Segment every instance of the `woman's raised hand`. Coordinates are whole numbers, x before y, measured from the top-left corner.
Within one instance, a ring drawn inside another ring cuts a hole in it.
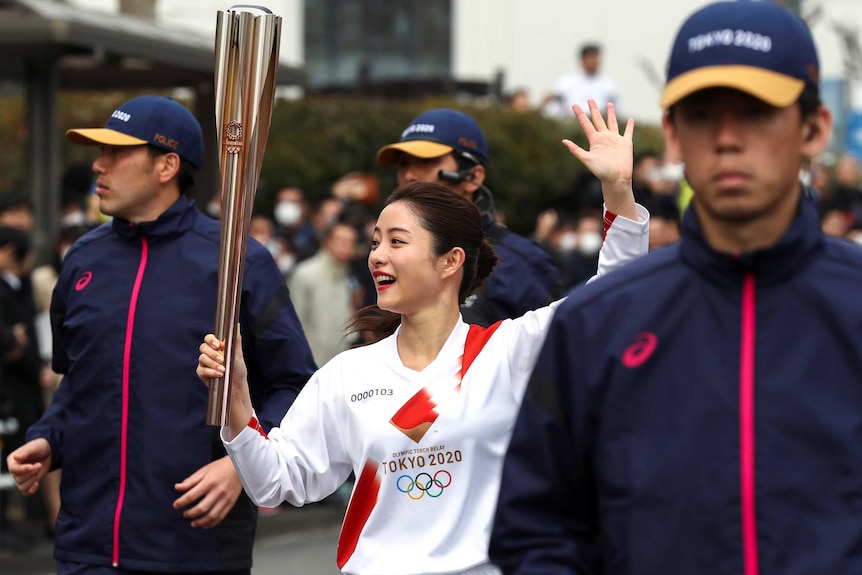
[[[629,117],[622,136],[619,132],[619,127],[613,103],[607,105],[607,123],[594,100],[590,99],[588,103],[590,110],[589,117],[576,103],[572,108],[589,142],[589,150],[585,150],[570,140],[564,138],[563,143],[573,155],[579,160],[597,177],[601,180],[605,204],[608,210],[624,217],[637,220],[637,216],[632,189],[634,119]]]

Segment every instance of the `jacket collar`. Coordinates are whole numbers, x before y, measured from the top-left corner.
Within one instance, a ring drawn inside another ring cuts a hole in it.
[[[191,229],[198,215],[196,204],[193,200],[183,195],[167,210],[160,215],[155,221],[132,223],[121,218],[114,218],[112,222],[112,228],[120,237],[131,240],[136,240],[144,236],[151,242],[171,239],[180,235]]]
[[[693,208],[686,211],[683,221],[682,240],[680,249],[683,261],[717,282],[737,284],[743,275],[749,273],[755,275],[759,284],[771,284],[780,282],[801,266],[806,264],[809,258],[821,249],[823,240],[816,208],[808,193],[803,193],[798,206],[796,215],[789,228],[776,244],[765,249],[737,254],[728,254],[715,251],[707,244]]]

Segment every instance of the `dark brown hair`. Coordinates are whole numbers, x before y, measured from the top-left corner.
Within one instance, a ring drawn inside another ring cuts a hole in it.
[[[463,303],[470,294],[481,286],[497,261],[493,247],[485,237],[480,213],[472,202],[442,185],[430,182],[410,182],[398,186],[386,202],[386,206],[403,201],[416,216],[421,226],[430,233],[432,240],[432,249],[434,256],[440,256],[456,247],[462,248],[465,253],[463,276],[459,291],[459,303]],[[358,311],[350,325],[351,332],[366,332],[372,341],[378,341],[394,333],[401,320],[401,315],[379,309],[375,304]]]

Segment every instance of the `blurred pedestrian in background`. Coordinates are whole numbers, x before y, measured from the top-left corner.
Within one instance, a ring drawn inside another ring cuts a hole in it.
[[[336,222],[330,226],[325,234],[323,243],[317,254],[299,264],[288,282],[293,302],[317,364],[322,366],[333,357],[351,346],[352,341],[348,336],[348,324],[355,311],[355,293],[359,286],[351,273],[350,264],[356,254],[357,240],[357,230],[345,222]]]
[[[319,247],[319,240],[315,228],[309,220],[309,207],[302,188],[296,185],[288,184],[278,189],[276,193],[273,215],[276,226],[276,234],[287,241],[290,253],[294,256],[295,261],[301,261],[314,255]]]
[[[617,107],[617,112],[621,114],[619,92],[615,81],[609,77],[601,73],[601,47],[594,43],[583,44],[579,51],[579,63],[580,69],[574,72],[565,74],[559,78],[552,93],[545,97],[542,108],[545,115],[558,118],[572,118],[572,105],[576,104],[589,114],[588,99],[593,99],[596,103],[599,110],[604,110],[610,102]]]

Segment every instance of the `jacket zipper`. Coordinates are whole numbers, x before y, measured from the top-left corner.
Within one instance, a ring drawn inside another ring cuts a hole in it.
[[[114,568],[119,566],[120,523],[126,486],[127,450],[129,390],[131,353],[136,307],[140,292],[140,288],[148,259],[148,246],[146,238],[141,238],[141,256],[131,296],[127,320],[123,357],[122,382],[122,408],[121,431],[120,474],[118,497],[114,515],[112,564]]]
[[[755,330],[756,326],[755,309],[756,294],[755,277],[751,274],[746,274],[743,280],[742,296],[740,368],[740,457],[742,528],[744,575],[759,575],[758,563],[757,532],[755,506],[755,467],[754,390]]]

